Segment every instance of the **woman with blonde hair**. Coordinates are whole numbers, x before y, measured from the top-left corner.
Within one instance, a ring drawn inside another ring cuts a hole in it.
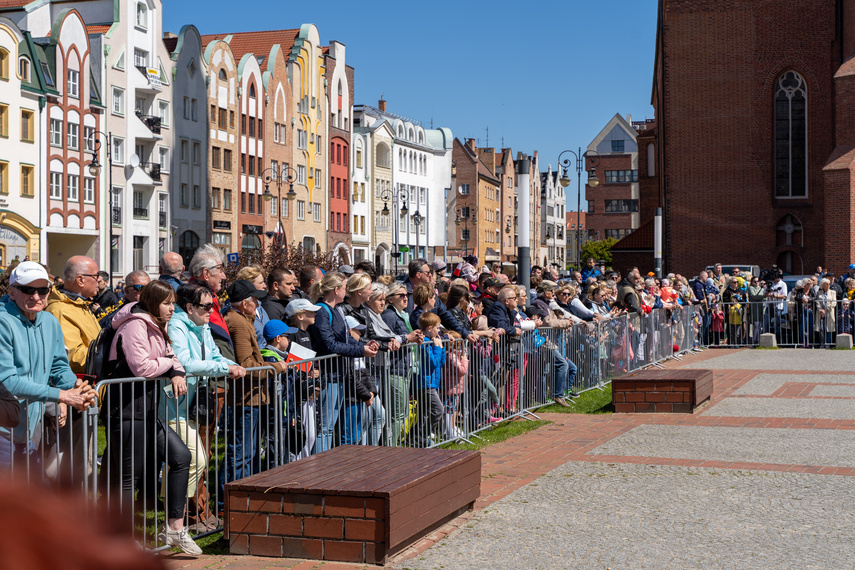
[[[820,336],[819,340],[820,344],[825,346],[834,344],[834,338],[836,335],[837,326],[836,317],[837,299],[836,292],[830,288],[831,283],[829,279],[823,278],[819,284],[819,289],[816,294],[815,307],[816,312],[814,324],[815,332]]]
[[[327,272],[321,280],[314,283],[311,290],[311,301],[319,306],[314,323],[308,327],[313,349],[318,357],[332,354],[347,358],[337,358],[320,361],[320,374],[326,383],[321,395],[320,411],[321,425],[315,448],[317,454],[332,447],[335,426],[341,412],[349,362],[352,358],[375,357],[380,345],[374,340],[367,343],[355,340],[350,334],[344,317],[338,307],[344,301],[348,288],[345,276],[337,272]]]

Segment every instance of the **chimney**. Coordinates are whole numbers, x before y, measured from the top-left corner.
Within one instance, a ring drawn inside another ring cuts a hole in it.
[[[466,140],[466,142],[467,146],[474,152],[476,148],[475,144],[475,140],[474,138],[470,138]]]
[[[381,98],[378,103],[378,109],[382,112],[386,112],[386,102],[381,96]]]

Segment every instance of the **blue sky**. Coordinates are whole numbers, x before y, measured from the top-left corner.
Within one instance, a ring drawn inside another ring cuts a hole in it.
[[[421,121],[425,126],[448,126],[458,139],[475,138],[480,146],[488,146],[513,148],[513,153],[539,151],[543,171],[550,162],[554,169],[561,150],[586,146],[615,113],[631,114],[634,120],[654,117],[650,103],[657,0],[636,0],[492,2],[434,0],[428,3],[378,1],[361,3],[332,0],[310,2],[247,0],[207,0],[203,2],[164,2],[164,30],[178,32],[183,24],[195,24],[202,34],[300,27],[302,23],[315,23],[325,44],[334,39],[347,45],[347,62],[355,68],[355,103],[376,104],[382,93],[391,112]],[[569,209],[575,209],[575,195],[569,198]]]

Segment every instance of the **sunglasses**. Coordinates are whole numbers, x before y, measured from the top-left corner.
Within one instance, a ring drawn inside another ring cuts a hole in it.
[[[37,293],[42,297],[44,297],[48,295],[50,291],[51,287],[35,287],[24,285],[14,285],[17,289],[26,295],[31,296]]]
[[[98,274],[79,274],[79,276],[90,277],[94,279],[98,280],[99,276]]]
[[[203,304],[193,303],[194,306],[204,310],[205,312],[212,311],[214,308],[214,304],[213,302],[211,303]]]
[[[126,289],[131,289],[134,291],[138,292],[142,290],[145,286],[146,285],[138,284],[134,284],[136,285],[126,286]]]
[[[559,292],[558,295],[569,295],[569,292],[565,291],[563,292]]]

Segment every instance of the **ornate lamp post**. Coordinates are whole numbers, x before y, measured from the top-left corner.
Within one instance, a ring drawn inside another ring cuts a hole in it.
[[[98,159],[98,154],[101,148],[102,144],[100,137],[104,137],[107,143],[107,148],[106,153],[108,169],[109,217],[107,217],[109,230],[108,233],[108,263],[110,278],[110,287],[113,287],[113,274],[114,270],[113,255],[112,251],[113,247],[113,224],[117,222],[114,218],[115,214],[113,202],[112,171],[113,162],[112,157],[112,133],[104,133],[100,131],[95,131],[92,136],[92,159],[88,167],[88,171],[93,177],[98,178],[102,167]]]
[[[394,209],[397,203],[401,203],[400,216],[403,217],[407,215],[408,211],[407,203],[410,197],[405,189],[387,189],[381,192],[380,198],[385,203],[381,213],[387,216],[391,211],[388,206],[388,202],[392,201]],[[392,252],[392,256],[395,260],[395,269],[396,275],[398,270],[398,261],[400,254],[398,242],[399,232],[399,222],[396,217],[393,224],[393,246],[396,251]],[[409,234],[407,240],[407,248],[409,248]]]
[[[599,154],[595,151],[589,150],[583,153],[580,147],[577,151],[565,150],[559,154],[558,163],[563,169],[562,174],[559,180],[562,187],[566,188],[570,183],[570,179],[567,171],[573,166],[572,160],[569,156],[562,161],[562,156],[567,153],[572,154],[575,159],[575,167],[577,175],[577,209],[576,238],[577,247],[576,258],[577,256],[576,264],[577,270],[581,270],[581,233],[580,229],[581,207],[581,174],[584,168],[584,161],[587,157],[591,170],[589,174],[588,184],[593,188],[599,184],[599,180],[596,176],[595,169],[599,162]]]
[[[268,203],[273,197],[270,191],[270,182],[274,181],[277,187],[278,193],[278,209],[279,227],[281,232],[280,247],[284,245],[284,226],[282,222],[282,202],[281,197],[282,183],[283,177],[289,185],[289,189],[286,195],[286,199],[292,202],[296,197],[296,192],[294,191],[293,184],[296,179],[296,170],[286,164],[281,169],[267,168],[259,174],[265,179],[265,189],[262,198]]]
[[[462,222],[464,225],[464,230],[465,234],[462,234],[461,239],[465,244],[463,253],[461,256],[461,260],[468,250],[469,234],[469,229],[468,227],[470,220],[473,225],[477,225],[477,216],[473,215],[472,208],[468,206],[456,209],[456,216],[455,223],[458,227]]]

